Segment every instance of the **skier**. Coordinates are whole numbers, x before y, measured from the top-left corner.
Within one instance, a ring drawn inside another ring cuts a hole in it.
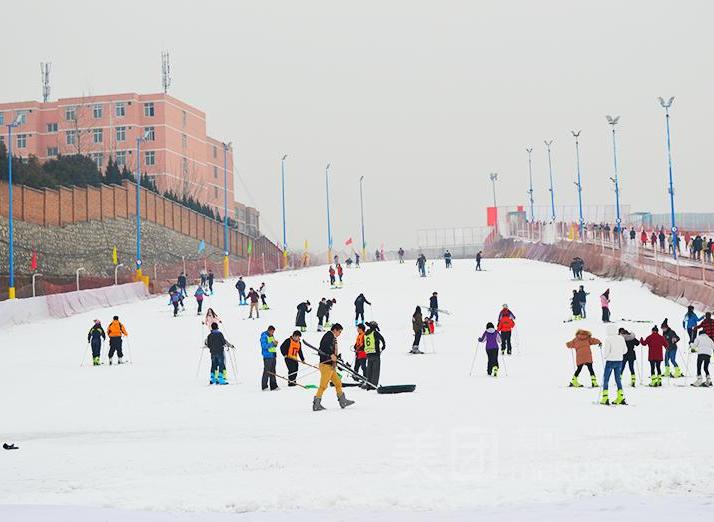
[[[267,304],[265,291],[266,285],[263,281],[259,288],[258,292],[260,296],[263,311],[264,310],[268,310],[269,308],[268,304]]]
[[[335,255],[334,258],[334,263],[336,266],[339,262],[339,258],[338,255]]]
[[[362,370],[362,374],[366,379],[367,375],[367,355],[364,350],[365,331],[366,329],[364,324],[359,324],[357,327],[357,335],[354,346],[355,355],[354,372],[358,375],[361,368]]]
[[[91,345],[92,355],[92,361],[94,366],[97,366],[101,364],[100,354],[101,350],[102,341],[106,340],[106,335],[99,319],[95,319],[93,325],[90,329],[87,337],[88,341]]]
[[[177,290],[173,292],[170,294],[170,298],[169,305],[170,303],[173,307],[173,316],[176,317],[178,313],[178,309],[179,305],[181,302],[181,295],[180,290],[176,289]]]
[[[622,372],[624,372],[626,365],[629,366],[629,370],[631,375],[631,386],[636,387],[636,379],[635,364],[636,358],[635,347],[640,345],[640,342],[635,335],[623,328],[622,331],[622,335],[625,341],[627,348],[627,353],[624,355],[622,363]]]
[[[476,269],[477,271],[481,271],[482,270],[481,265],[482,255],[482,251],[479,251],[476,255]]]
[[[221,324],[222,322],[220,318],[217,314],[213,309],[209,307],[206,314],[203,324],[207,326],[211,327],[213,323]]]
[[[587,316],[586,309],[587,294],[588,296],[590,294],[584,290],[584,286],[580,285],[577,293],[578,299],[580,303],[581,312],[581,316],[584,320]]]
[[[420,354],[424,353],[420,351],[419,346],[424,326],[421,308],[420,306],[417,306],[414,313],[412,317],[412,325],[414,333],[414,339],[412,348],[410,353],[415,354]]]
[[[592,337],[591,332],[583,329],[579,329],[572,340],[566,343],[566,347],[575,350],[575,358],[576,370],[569,384],[570,387],[583,387],[578,381],[578,377],[584,365],[586,366],[591,376],[591,387],[597,387],[598,385],[593,366],[591,346],[598,345],[602,347],[602,343],[599,339]]]
[[[609,287],[600,297],[602,312],[602,320],[605,324],[610,322],[610,311],[609,307],[610,303],[610,299],[609,294],[610,292]]]
[[[216,322],[211,324],[211,331],[205,341],[205,346],[208,347],[211,355],[211,372],[209,384],[215,384],[224,385],[228,384],[224,350],[226,347],[231,348],[234,346],[228,342],[220,331]]]
[[[332,308],[335,303],[336,305],[336,300],[337,299],[334,298],[330,299],[326,299],[325,306],[326,306],[325,325],[326,327],[330,327],[330,313]]]
[[[429,307],[430,312],[429,319],[434,320],[437,324],[439,321],[439,313],[438,296],[438,292],[433,292],[430,298]]]
[[[487,356],[487,374],[497,378],[499,369],[498,362],[498,349],[501,342],[501,338],[499,333],[491,322],[486,323],[486,329],[478,339],[478,343],[485,342],[485,348]]]
[[[400,247],[398,251],[399,262],[400,264],[404,264],[404,259],[405,251]]]
[[[239,301],[240,299],[239,305],[245,305],[247,304],[246,299],[245,288],[246,290],[246,284],[243,280],[242,275],[238,280],[235,286],[236,288],[239,292]]]
[[[339,283],[341,287],[342,286],[343,280],[343,269],[341,265],[341,264],[338,263],[336,266],[337,270],[337,274],[339,279]]]
[[[662,386],[661,364],[663,357],[663,351],[668,345],[667,340],[660,334],[657,326],[655,325],[652,329],[652,333],[645,339],[640,338],[640,343],[645,346],[649,346],[648,359],[650,363],[651,379],[649,386],[654,387]]]
[[[356,299],[354,303],[355,307],[355,325],[359,324],[361,321],[363,324],[365,320],[364,315],[364,305],[367,304],[371,306],[371,304],[361,292]]]
[[[426,277],[426,258],[423,253],[417,257],[416,264],[418,268],[421,277]]]
[[[112,359],[115,352],[117,353],[118,359],[118,364],[122,364],[123,353],[122,350],[122,337],[129,336],[123,324],[119,321],[119,317],[115,315],[112,320],[107,329],[107,335],[109,338],[110,349],[109,350],[109,364],[112,365]]]
[[[258,319],[259,317],[259,309],[258,305],[259,299],[259,294],[251,287],[248,293],[248,299],[250,300],[249,319],[252,319],[253,310],[255,310],[256,316],[255,318]]]
[[[295,326],[300,328],[300,332],[305,332],[307,327],[306,322],[306,314],[311,311],[309,299],[304,302],[300,303],[297,307],[297,313]]]
[[[318,304],[316,313],[318,320],[317,332],[322,332],[323,328],[324,320],[327,313],[326,299],[323,297]]]
[[[187,278],[183,271],[178,276],[177,280],[177,284],[181,292],[182,297],[187,297],[188,295],[186,289],[187,282]]]
[[[704,318],[699,325],[696,326],[695,330],[702,329],[710,338],[714,339],[714,320],[711,316],[711,312],[706,312]]]
[[[577,321],[582,319],[582,308],[577,289],[572,291],[573,294],[571,300],[571,308],[573,316],[573,320]]]
[[[360,267],[360,255],[357,253],[355,253],[355,267],[358,268]]]
[[[384,338],[381,334],[377,322],[373,321],[366,324],[367,328],[365,335],[365,351],[367,355],[367,379],[371,386],[365,386],[368,390],[378,388],[381,365],[381,361],[380,357],[382,352],[386,349],[386,342]]]
[[[694,353],[698,353],[697,358],[697,380],[690,385],[697,387],[711,387],[712,383],[709,371],[709,366],[712,355],[714,352],[714,341],[703,331],[701,331],[692,344],[690,349]],[[706,381],[703,382],[701,372],[703,367],[706,377]]]
[[[296,381],[298,373],[298,357],[303,363],[305,360],[302,350],[301,337],[301,332],[297,330],[292,333],[291,337],[284,340],[280,348],[281,352],[284,357],[288,373],[288,386],[291,387],[296,386]]]
[[[378,261],[382,260],[380,255],[380,251],[378,250],[376,250],[375,253],[375,260]]]
[[[619,405],[626,405],[621,379],[622,363],[623,356],[627,353],[627,347],[624,339],[621,334],[623,329],[619,329],[614,325],[609,325],[607,331],[607,336],[602,346],[603,357],[605,362],[602,397],[600,403],[606,405],[610,404],[608,393],[610,374],[614,374],[617,387],[617,396],[613,403]]]
[[[212,296],[213,294],[213,287],[215,276],[212,270],[210,269],[209,268],[207,279],[209,292]]]
[[[677,348],[677,344],[680,340],[679,336],[669,327],[666,317],[661,326],[663,335],[667,341],[667,347],[665,353],[665,367],[664,376],[678,378],[683,376],[680,368],[676,361]],[[670,361],[674,368],[670,373]]]
[[[682,323],[688,334],[690,344],[693,343],[696,337],[696,325],[704,318],[698,316],[694,310],[694,306],[690,305],[687,310]]]
[[[263,361],[263,372],[261,382],[261,387],[263,391],[267,390],[269,385],[271,391],[278,389],[276,378],[276,348],[278,344],[274,337],[275,327],[271,325],[261,335],[260,339]]]
[[[200,280],[199,286],[203,288],[207,287],[207,272],[203,269],[202,268],[199,274]]]
[[[205,290],[204,290],[203,286],[199,285],[196,290],[194,294],[194,296],[197,302],[197,315],[201,315],[202,311],[202,306],[205,294]]]
[[[500,334],[502,343],[501,350],[501,354],[507,353],[509,356],[512,352],[512,344],[511,342],[512,332],[515,327],[515,316],[509,309],[507,304],[503,304],[502,310],[499,312],[498,321],[498,330]]]
[[[450,252],[448,251],[450,250],[446,250],[444,254],[445,266],[446,269],[451,268],[451,259],[452,257]]]
[[[332,265],[330,265],[329,270],[330,285],[331,285],[334,289],[336,280],[335,279],[335,271]]]
[[[313,411],[320,411],[325,409],[321,404],[321,399],[330,382],[334,385],[340,407],[344,409],[355,402],[347,399],[342,388],[342,383],[336,369],[336,365],[339,355],[337,340],[343,330],[342,326],[338,322],[331,327],[331,330],[325,333],[322,338],[319,346],[320,370],[320,382],[319,387],[313,401]]]

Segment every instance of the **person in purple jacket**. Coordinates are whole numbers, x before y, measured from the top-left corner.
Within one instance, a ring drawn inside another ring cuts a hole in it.
[[[486,329],[478,340],[478,342],[485,342],[485,347],[488,360],[487,367],[487,374],[497,378],[499,368],[498,365],[498,350],[501,343],[500,335],[493,323],[489,322],[486,326]]]

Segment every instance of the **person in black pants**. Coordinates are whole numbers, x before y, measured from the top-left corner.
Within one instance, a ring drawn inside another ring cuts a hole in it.
[[[368,389],[376,389],[378,386],[381,367],[381,352],[386,349],[386,343],[384,338],[379,331],[379,327],[377,323],[373,321],[366,325],[368,328],[365,333],[365,352],[367,355],[367,380],[370,385],[364,385]]]
[[[91,345],[93,366],[101,365],[100,358],[100,354],[102,341],[106,339],[106,335],[99,319],[95,319],[94,324],[88,333],[88,341]]]
[[[296,386],[296,381],[299,367],[298,358],[304,362],[305,359],[302,351],[301,340],[301,333],[299,330],[295,330],[289,338],[285,339],[280,347],[281,353],[284,357],[287,369],[288,369],[288,386]]]
[[[213,285],[215,276],[212,270],[209,270],[207,278],[209,289],[210,294],[212,295],[213,293]]]
[[[357,325],[364,322],[364,305],[368,303],[371,307],[371,304],[361,292],[354,302],[355,308],[355,325]]]
[[[438,297],[438,293],[434,291],[430,299],[429,308],[430,310],[430,314],[429,318],[433,320],[437,323],[439,322],[439,317],[438,310],[439,312]]]
[[[419,348],[420,340],[424,329],[424,325],[421,308],[420,306],[417,306],[414,313],[412,318],[412,322],[414,334],[414,339],[412,348],[410,353],[420,354],[422,353]]]

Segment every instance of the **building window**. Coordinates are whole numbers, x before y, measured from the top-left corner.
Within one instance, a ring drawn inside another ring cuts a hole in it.
[[[184,109],[182,112],[182,126],[185,127],[187,123],[187,113]]]
[[[72,130],[68,131],[66,131],[66,144],[69,145],[75,145],[76,143],[76,139],[77,135],[76,131]]]
[[[3,144],[4,146],[5,140],[4,136],[0,136],[0,144]]]
[[[116,154],[116,162],[117,166],[122,167],[126,166],[127,155],[127,151],[117,151]]]
[[[182,134],[182,147],[185,148],[187,147],[187,136],[186,134]]]
[[[17,147],[20,148],[26,148],[27,144],[27,135],[25,134],[18,134],[17,137]]]
[[[93,141],[94,144],[99,144],[103,142],[103,129],[99,128],[100,129],[92,129]]]
[[[115,105],[115,116],[118,117],[122,117],[126,116],[126,104],[123,102],[116,102]]]
[[[76,106],[67,106],[69,107],[65,107],[65,120],[70,121],[76,121]]]
[[[17,117],[19,125],[25,124],[27,121],[27,117],[28,111],[24,110],[18,110],[16,114],[17,114]]]
[[[151,126],[153,127],[145,127],[144,130],[144,136],[147,142],[148,141],[155,141],[156,137],[155,136],[155,127]]]
[[[50,133],[56,133],[58,130],[58,124],[56,123],[48,123],[47,126],[47,132]]]
[[[97,104],[93,105],[93,117],[96,119],[101,119],[103,116],[103,106],[100,104]]]
[[[213,166],[213,170],[214,178],[217,179],[218,177],[218,168],[217,166]]]
[[[126,140],[126,127],[122,126],[120,127],[116,127],[115,131],[116,139],[117,142],[122,142]]]
[[[50,157],[54,157],[58,156],[59,152],[57,147],[48,147],[47,150],[47,156]]]
[[[214,159],[217,158],[217,148],[214,144],[213,149],[213,157]]]
[[[91,153],[90,155],[90,159],[94,162],[98,170],[101,170],[102,167],[104,162],[103,161],[103,153]]]
[[[148,166],[153,166],[156,164],[155,151],[145,151],[145,164]]]
[[[4,113],[2,112],[0,112],[0,125],[3,125],[4,123]]]
[[[147,117],[153,117],[155,116],[155,112],[154,103],[152,102],[146,102],[148,103],[144,103],[144,116]]]

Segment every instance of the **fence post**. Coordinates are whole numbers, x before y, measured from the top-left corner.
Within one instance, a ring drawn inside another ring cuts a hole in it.
[[[32,276],[32,296],[35,297],[36,297],[36,278],[38,277],[42,277],[43,274],[39,273],[34,273]]]
[[[76,290],[79,291],[80,289],[80,282],[79,284],[80,277],[79,275],[81,271],[83,271],[86,269],[83,267],[79,267],[76,271]]]

